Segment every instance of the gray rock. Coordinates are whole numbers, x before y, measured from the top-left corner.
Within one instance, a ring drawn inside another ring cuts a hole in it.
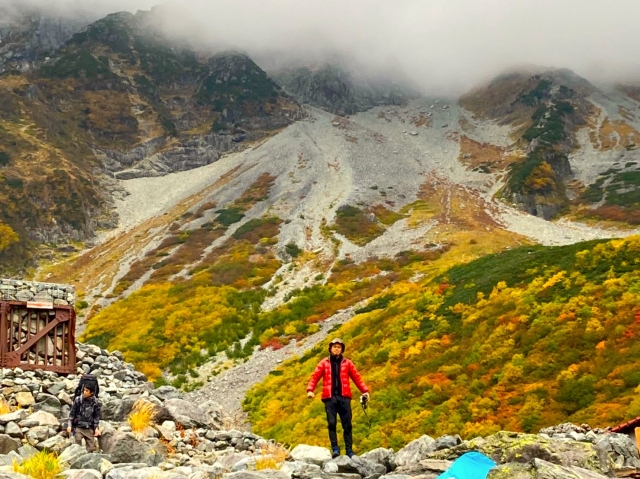
[[[395,459],[395,455],[392,449],[378,448],[372,450],[361,455],[362,458],[369,460],[382,465],[386,468],[387,472],[393,471],[396,467]]]
[[[59,456],[59,461],[68,465],[70,465],[74,462],[81,456],[87,454],[87,451],[85,447],[75,444],[73,444],[68,447],[62,451],[62,452]]]
[[[325,466],[333,462],[338,468],[337,473],[356,473],[363,477],[371,476],[375,474],[379,474],[381,475],[386,473],[386,466],[377,463],[357,456],[352,458],[345,456],[341,456],[330,460]]]
[[[5,466],[12,466],[15,460],[18,464],[21,464],[24,459],[15,451],[10,451],[8,454],[4,455],[0,455],[0,466],[4,465]]]
[[[5,427],[5,434],[15,438],[22,439],[23,435],[21,428],[14,422],[9,422]]]
[[[319,465],[296,461],[288,461],[283,464],[280,470],[289,476],[294,477],[300,479],[309,479],[321,476],[321,469]],[[337,471],[337,465],[336,467],[336,473]]]
[[[102,479],[102,474],[96,470],[90,469],[71,469],[62,472],[59,476],[68,479]]]
[[[105,479],[145,479],[158,478],[162,477],[163,471],[157,467],[153,467],[135,468],[131,466],[126,466],[128,467],[114,468],[108,472]]]
[[[102,464],[106,461],[110,463],[112,462],[112,458],[110,455],[98,453],[86,453],[76,457],[69,462],[69,466],[73,469],[92,469],[97,471],[101,471]]]
[[[39,443],[49,438],[50,436],[49,432],[50,428],[47,426],[37,426],[30,429],[29,430],[26,435],[26,438],[31,445],[34,446]]]
[[[419,438],[411,442],[397,453],[395,457],[395,463],[399,466],[403,466],[411,463],[415,463],[427,457],[427,454],[436,450],[436,441],[428,435],[424,435]]]
[[[138,441],[132,433],[117,431],[116,433],[101,436],[99,440],[101,449],[106,453],[112,456],[114,464],[119,463],[141,462],[150,466],[154,466],[162,462],[166,454],[166,448],[156,440],[153,447],[149,443]]]
[[[180,398],[181,394],[179,390],[171,386],[162,386],[150,392],[152,395],[157,397],[162,400],[167,401],[165,400]]]
[[[108,421],[116,421],[120,422],[126,420],[131,411],[136,400],[132,398],[117,399],[117,398],[102,404],[101,411],[101,419]]]
[[[536,472],[535,479],[605,479],[607,476],[585,469],[579,467],[563,466],[555,464],[539,459],[534,459],[534,465]]]
[[[38,450],[32,446],[28,444],[25,444],[25,445],[19,448],[17,452],[19,453],[21,457],[26,459],[38,453]]]
[[[26,417],[25,421],[36,422],[40,426],[47,426],[56,427],[59,425],[60,421],[57,416],[51,413],[44,411],[38,411]]]
[[[208,414],[193,403],[182,399],[175,398],[165,401],[164,407],[169,413],[173,421],[188,428],[206,426],[212,421]]]
[[[20,409],[13,412],[1,415],[0,416],[0,425],[5,425],[11,422],[17,423],[25,419],[27,415],[27,411]]]
[[[33,479],[29,476],[14,472],[0,471],[0,479]]]
[[[41,393],[37,397],[37,401],[32,407],[34,411],[42,411],[50,413],[59,419],[60,415],[61,403],[58,398],[49,394]]]
[[[261,471],[243,471],[224,474],[222,477],[224,479],[267,479],[265,478],[274,479],[289,479],[289,477],[284,473],[280,471],[270,470],[263,470]]]
[[[451,436],[453,435],[445,435],[436,439],[436,450],[440,450],[449,448],[449,449],[454,447],[462,443],[462,441],[459,435]]]
[[[55,435],[39,443],[35,447],[39,450],[46,450],[56,452],[60,452],[66,448],[69,444],[69,440],[64,437],[60,435]]]
[[[12,451],[17,451],[22,444],[8,435],[4,434],[0,434],[0,454],[7,454]]]
[[[324,462],[331,460],[331,453],[327,448],[302,444],[298,444],[291,452],[290,455],[294,460],[322,466]]]

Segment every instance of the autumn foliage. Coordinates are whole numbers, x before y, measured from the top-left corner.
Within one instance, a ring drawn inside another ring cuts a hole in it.
[[[386,306],[361,313],[335,333],[347,342],[347,355],[354,360],[373,392],[369,411],[374,421],[370,431],[362,412],[354,407],[354,432],[357,444],[364,450],[379,446],[396,448],[425,433],[435,436],[450,433],[470,437],[489,434],[501,429],[534,432],[545,426],[570,421],[605,427],[640,415],[640,236],[622,240],[586,243],[562,247],[525,247],[490,256],[449,270],[446,274],[422,284],[399,281],[386,290]],[[290,360],[249,393],[245,403],[256,433],[284,442],[327,443],[323,404],[303,400],[306,382],[315,365],[327,353],[323,344],[301,357]]]

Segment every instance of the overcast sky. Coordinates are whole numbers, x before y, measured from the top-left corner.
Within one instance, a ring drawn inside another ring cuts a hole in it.
[[[367,65],[377,66],[397,63],[403,67],[407,75],[429,92],[460,93],[477,83],[518,65],[538,65],[546,67],[567,67],[595,82],[640,78],[640,0],[258,0],[175,0],[167,24],[175,31],[192,35],[194,40],[230,46],[253,53],[269,50],[299,55],[316,55],[325,50],[345,53]],[[105,14],[112,11],[146,9],[165,2],[150,0],[41,0],[40,4],[53,5],[68,15]],[[0,0],[0,4],[8,4],[9,0]]]

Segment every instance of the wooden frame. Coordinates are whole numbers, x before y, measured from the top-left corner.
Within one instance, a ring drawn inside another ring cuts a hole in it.
[[[65,374],[76,373],[75,312],[73,306],[53,306],[49,308],[38,308],[30,307],[27,302],[5,301],[0,301],[0,367],[14,368],[18,367],[24,370],[42,370]]]

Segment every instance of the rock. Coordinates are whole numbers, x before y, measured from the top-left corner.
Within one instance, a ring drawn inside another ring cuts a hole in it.
[[[376,474],[385,474],[386,470],[385,466],[369,460],[358,457],[350,458],[346,456],[340,456],[329,461],[329,463],[334,463],[338,468],[338,473],[356,473],[363,477],[367,477]]]
[[[150,443],[138,441],[132,433],[117,431],[115,433],[101,436],[99,439],[101,449],[106,453],[111,455],[113,464],[122,463],[139,462],[144,463],[150,466],[154,466],[162,462],[166,453],[166,448],[156,440],[153,448]]]
[[[29,476],[25,475],[11,471],[6,471],[0,470],[0,479],[33,479]],[[9,468],[12,466],[4,466]]]
[[[106,479],[158,479],[162,478],[163,471],[157,467],[152,467],[136,468],[129,466],[130,467],[114,468],[107,473]]]
[[[295,476],[296,478],[303,479],[309,479],[319,477],[321,477],[321,468],[316,464],[312,464],[303,462],[295,461],[290,462],[286,461],[283,465],[280,470],[291,477]],[[336,467],[336,473],[337,471],[337,465]]]
[[[27,442],[33,446],[49,438],[50,436],[49,432],[50,428],[47,426],[37,426],[30,428],[26,435]]]
[[[5,434],[0,434],[0,454],[7,454],[12,451],[17,451],[22,444],[18,441]]]
[[[55,415],[45,411],[41,410],[30,415],[26,417],[26,421],[30,421],[37,422],[38,426],[42,426],[59,427],[60,421]]]
[[[290,479],[284,472],[272,470],[263,470],[261,471],[243,471],[224,474],[221,479],[267,479]]]
[[[219,466],[221,468],[225,471],[232,471],[234,465],[240,461],[246,458],[251,457],[246,453],[237,453],[233,452],[218,458],[215,465]]]
[[[322,466],[324,462],[331,460],[331,452],[326,448],[316,446],[312,446],[303,444],[299,444],[291,451],[290,455],[294,460]]]
[[[100,472],[104,462],[108,462],[111,466],[111,456],[106,454],[96,453],[86,453],[76,457],[69,462],[69,466],[73,469],[92,469]]]
[[[12,466],[15,460],[18,464],[21,464],[24,459],[15,451],[10,451],[8,454],[4,455],[0,455],[0,467],[1,465],[8,466]]]
[[[405,474],[411,476],[417,476],[427,474],[439,474],[449,469],[453,463],[452,461],[433,459],[425,459],[416,463],[412,463],[399,467],[395,470],[395,474]]]
[[[487,479],[535,479],[534,475],[534,469],[530,464],[512,463],[498,465],[498,466],[490,470],[487,476]]]
[[[59,457],[60,462],[70,465],[74,462],[81,456],[87,454],[87,451],[85,447],[75,444],[70,445],[70,446],[63,450]]]
[[[206,426],[211,422],[211,419],[206,412],[201,409],[196,405],[188,401],[181,399],[175,398],[165,401],[164,407],[169,413],[172,419],[175,423],[180,424],[187,428]]]
[[[59,453],[63,450],[69,445],[70,441],[64,437],[60,435],[55,435],[43,441],[35,446],[39,450],[46,450]]]
[[[638,448],[628,435],[612,433],[606,435],[597,441],[596,445],[606,451],[611,455],[624,456],[624,466],[628,466],[636,468],[640,468],[640,455],[638,451]]]
[[[60,415],[61,403],[57,397],[43,393],[39,393],[37,399],[37,401],[32,407],[34,411],[42,411],[50,413],[59,419]]]
[[[462,441],[459,435],[454,436],[448,435],[443,436],[436,439],[436,450],[440,450],[454,447],[462,443]]]
[[[22,439],[23,435],[21,428],[14,422],[9,422],[5,427],[5,434],[15,438]]]
[[[540,459],[534,459],[534,466],[536,470],[536,475],[531,477],[538,479],[605,479],[607,476],[585,469],[578,467],[556,465]]]
[[[22,458],[26,459],[29,458],[38,453],[38,450],[32,446],[28,444],[26,444],[20,448],[19,447],[18,452]]]
[[[27,408],[35,404],[35,400],[31,392],[26,392],[22,392],[16,393],[15,398],[17,403],[19,407],[23,408]]]
[[[171,386],[162,386],[150,392],[152,395],[162,400],[167,401],[165,400],[180,398],[181,394],[177,389]]]
[[[25,419],[28,413],[24,410],[18,410],[13,412],[1,415],[0,416],[0,425],[5,425],[11,422],[17,423]]]
[[[107,421],[125,421],[132,410],[136,400],[132,398],[119,399],[115,398],[108,402],[103,403],[101,409],[101,419]]]
[[[427,454],[436,450],[436,441],[428,435],[424,435],[419,438],[411,442],[397,453],[395,457],[395,462],[397,466],[403,466],[412,463],[418,462],[426,457]]]
[[[102,479],[102,474],[96,470],[90,469],[71,469],[62,472],[59,476],[68,479]]]
[[[393,471],[396,467],[395,459],[395,455],[392,449],[377,448],[361,455],[362,458],[369,460],[382,465],[386,468],[387,472]]]

